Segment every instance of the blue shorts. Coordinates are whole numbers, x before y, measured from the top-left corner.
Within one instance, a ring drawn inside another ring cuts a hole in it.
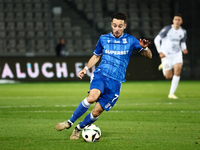
[[[92,89],[97,89],[101,91],[101,93],[98,99],[97,100],[103,108],[104,110],[109,111],[114,105],[118,99],[120,93],[121,87],[121,82],[114,80],[101,74],[102,73],[95,72],[93,77],[91,79],[90,91]]]

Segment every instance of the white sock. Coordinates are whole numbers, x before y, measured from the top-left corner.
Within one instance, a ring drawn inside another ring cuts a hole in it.
[[[180,78],[180,76],[178,76],[174,75],[171,82],[170,93],[168,94],[174,94],[178,86]]]
[[[87,98],[86,97],[82,102],[82,105],[87,108],[90,108],[88,107],[92,104],[88,103]]]
[[[76,126],[79,130],[83,130],[82,129],[79,124]]]
[[[91,120],[95,121],[100,117],[98,116],[99,117],[94,117],[91,112],[90,115]]]

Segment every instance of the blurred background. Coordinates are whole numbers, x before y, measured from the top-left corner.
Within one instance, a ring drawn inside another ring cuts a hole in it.
[[[184,55],[183,79],[200,79],[200,35],[200,22],[199,18],[200,12],[200,0],[116,0],[0,0],[0,66],[0,73],[3,74],[5,67],[5,63],[10,61],[11,58],[19,59],[26,62],[34,58],[43,57],[49,58],[56,57],[55,47],[59,42],[59,40],[62,36],[66,41],[66,47],[68,54],[66,60],[77,58],[84,57],[86,62],[90,56],[91,57],[97,41],[100,35],[111,32],[110,22],[113,14],[120,11],[126,12],[128,16],[128,25],[125,32],[130,34],[138,38],[142,38],[149,39],[151,42],[150,48],[152,51],[156,65],[159,65],[159,59],[153,40],[158,33],[164,26],[172,23],[173,15],[178,12],[182,14],[183,18],[183,23],[182,27],[187,30],[187,46],[189,51],[189,55]],[[11,78],[5,72],[5,76],[1,75],[1,78]],[[10,64],[11,71],[14,72]],[[155,71],[158,66],[154,66]],[[64,60],[62,57],[60,60]]]

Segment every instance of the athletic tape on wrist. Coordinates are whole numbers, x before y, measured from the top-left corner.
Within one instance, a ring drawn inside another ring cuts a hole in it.
[[[88,70],[88,68],[89,67],[85,66],[84,69]]]
[[[148,47],[144,48],[142,49],[144,50],[148,50]]]

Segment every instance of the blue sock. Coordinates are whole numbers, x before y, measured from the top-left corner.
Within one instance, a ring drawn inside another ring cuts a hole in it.
[[[81,129],[88,125],[93,123],[94,122],[98,119],[98,117],[94,118],[91,112],[90,114],[88,114],[85,118],[79,125],[79,126]]]
[[[70,119],[71,122],[73,123],[87,111],[90,105],[87,101],[86,97],[79,105],[76,109],[72,115]]]

